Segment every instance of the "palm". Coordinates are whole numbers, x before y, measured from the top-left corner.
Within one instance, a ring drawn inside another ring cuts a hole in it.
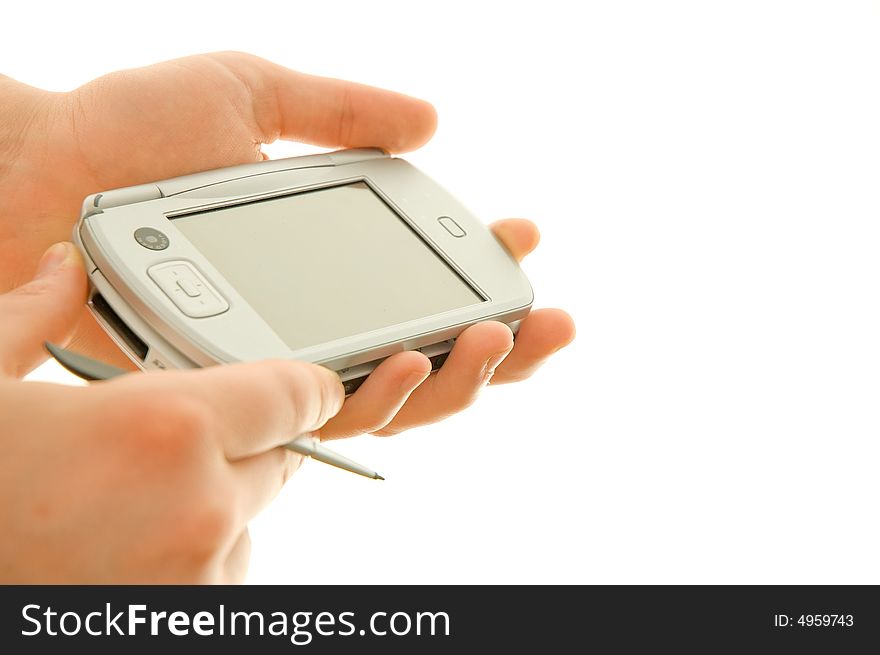
[[[105,83],[87,85],[74,94],[70,102],[71,132],[77,140],[79,185],[91,187],[91,192],[176,176],[192,172],[259,160],[261,142],[267,139],[255,121],[249,89],[228,69],[210,56],[188,60],[186,64],[172,62],[131,73],[119,73],[109,76]]]
[[[0,209],[0,245],[8,255],[0,264],[0,291],[15,287],[28,277],[40,255],[51,243],[68,239],[84,197],[94,192],[262,159],[260,145],[283,137],[327,147],[378,146],[397,153],[421,146],[433,133],[436,119],[432,107],[423,101],[357,84],[303,75],[248,55],[221,53],[186,58],[145,68],[111,74],[66,94],[56,94],[38,104],[39,111],[28,135],[23,164],[0,178],[0,196],[5,204]],[[428,364],[418,353],[401,353],[383,364],[324,431],[326,438],[381,430],[392,432],[448,415],[469,403],[482,383],[487,361],[511,348],[509,331],[504,325],[489,323],[471,327],[459,340],[443,371],[411,394],[400,395],[401,381]],[[560,310],[541,310],[524,320],[516,346],[498,369],[495,381],[514,381],[528,376],[550,354],[573,338],[572,320]],[[129,365],[87,312],[82,313],[72,347],[119,365]],[[492,228],[516,258],[522,258],[538,243],[537,229],[527,221],[501,221]]]

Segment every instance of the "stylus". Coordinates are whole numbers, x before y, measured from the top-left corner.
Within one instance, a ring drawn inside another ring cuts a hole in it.
[[[44,342],[45,349],[68,371],[88,381],[97,381],[110,379],[128,372],[83,355],[59,347],[48,342]],[[318,440],[308,435],[302,435],[284,446],[293,451],[316,460],[372,479],[385,480],[379,474],[322,446]]]
[[[373,479],[384,480],[384,478],[377,473],[324,447],[317,439],[303,435],[284,445],[286,448],[300,454],[336,467]]]

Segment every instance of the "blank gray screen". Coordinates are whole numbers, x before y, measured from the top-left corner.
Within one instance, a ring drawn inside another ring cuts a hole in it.
[[[174,224],[281,337],[291,349],[295,350],[471,305],[483,300],[393,211],[365,184],[361,182],[176,218]]]

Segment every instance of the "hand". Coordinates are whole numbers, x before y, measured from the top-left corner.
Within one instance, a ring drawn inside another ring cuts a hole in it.
[[[233,365],[193,371],[135,374],[85,387],[69,387],[16,380],[43,359],[42,340],[64,343],[73,330],[85,296],[87,278],[73,244],[58,244],[43,257],[36,279],[0,298],[0,442],[0,495],[5,499],[0,508],[0,582],[175,583],[234,582],[243,580],[249,557],[247,522],[273,498],[301,461],[300,456],[278,446],[298,434],[313,431],[339,410],[344,399],[337,374],[312,364],[272,361]]]
[[[0,261],[0,292],[11,289],[27,279],[41,253],[53,242],[68,240],[84,198],[90,193],[264,159],[260,147],[281,137],[328,147],[376,146],[396,153],[419,147],[433,135],[437,117],[431,104],[404,95],[352,83],[302,74],[243,53],[218,53],[191,57],[107,75],[68,93],[46,93],[0,76],[0,247],[5,255]],[[133,367],[84,309],[72,344],[73,348],[127,369]]]
[[[531,312],[521,323],[515,343],[510,329],[503,322],[485,322],[470,327],[459,336],[448,358],[439,371],[430,375],[431,364],[425,356],[415,351],[400,353],[383,361],[356,392],[347,399],[343,408],[319,433],[322,441],[368,433],[383,436],[393,435],[414,427],[439,421],[470,406],[486,384],[502,384],[524,380],[537,370],[547,358],[573,340],[575,333],[573,321],[564,311],[557,309],[540,309]],[[534,224],[524,219],[509,219],[496,222],[491,226],[494,233],[519,262],[538,245],[539,234]]]
[[[0,261],[0,290],[18,284],[50,242],[67,238],[84,196],[97,191],[262,159],[260,146],[277,138],[293,139],[328,147],[377,146],[396,153],[419,147],[432,136],[437,121],[433,108],[423,101],[362,85],[301,74],[249,55],[235,52],[192,57],[108,75],[67,94],[49,94],[0,79],[0,103],[10,115],[20,117],[6,139],[0,138],[0,203],[0,216],[16,217],[16,222],[0,223],[0,245],[9,256]],[[562,310],[537,310],[523,321],[514,347],[509,328],[490,321],[463,332],[441,372],[428,378],[429,361],[417,352],[401,353],[385,361],[346,403],[344,411],[321,432],[322,438],[336,438],[366,432],[387,434],[439,420],[469,405],[494,371],[493,384],[526,379],[549,356],[574,338],[574,324]],[[119,366],[131,366],[88,314],[83,314],[72,347]],[[494,233],[518,260],[538,245],[538,229],[528,221],[510,220],[494,224]],[[15,156],[16,165],[3,168],[3,156]]]

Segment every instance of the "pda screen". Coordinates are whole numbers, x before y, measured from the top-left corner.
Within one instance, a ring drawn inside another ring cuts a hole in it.
[[[177,217],[174,224],[281,337],[291,349],[295,350],[482,302],[483,298],[362,181],[248,204]]]

